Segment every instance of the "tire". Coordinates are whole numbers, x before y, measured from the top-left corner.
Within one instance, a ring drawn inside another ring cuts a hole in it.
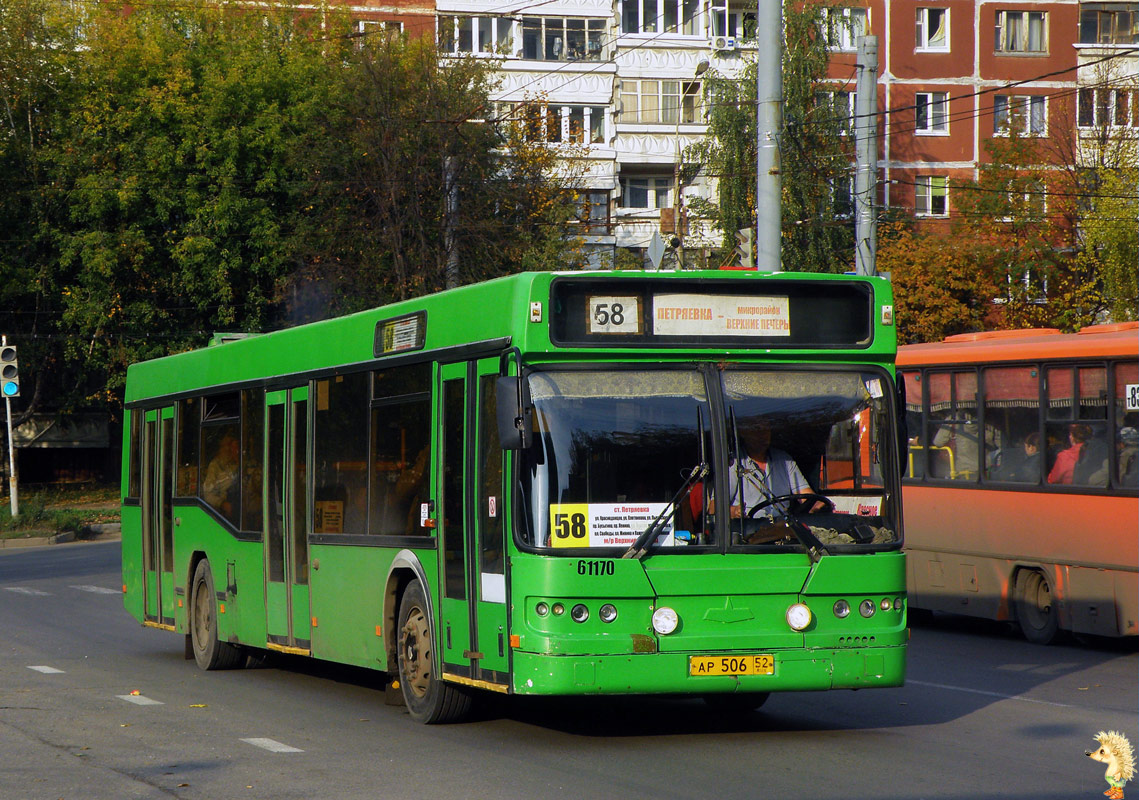
[[[764,705],[770,696],[770,692],[750,692],[752,693],[728,694],[718,694],[704,695],[703,700],[709,708],[719,713],[730,714],[737,714],[754,712]]]
[[[459,721],[469,713],[471,706],[471,696],[465,691],[441,680],[439,654],[436,649],[429,611],[422,585],[417,579],[407,586],[400,601],[397,636],[398,671],[400,685],[407,709],[414,720],[424,724],[435,724]]]
[[[1046,645],[1051,643],[1056,639],[1059,629],[1058,614],[1048,578],[1041,571],[1030,569],[1020,571],[1017,575],[1015,587],[1015,603],[1017,620],[1024,636],[1027,640],[1036,644]]]
[[[206,670],[230,669],[243,666],[247,657],[241,648],[219,640],[217,625],[217,600],[208,560],[202,559],[198,564],[193,578],[189,614],[189,625],[191,633],[191,647],[195,661],[200,668]]]

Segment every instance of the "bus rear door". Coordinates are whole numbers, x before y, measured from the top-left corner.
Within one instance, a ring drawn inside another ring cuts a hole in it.
[[[172,506],[174,443],[174,406],[145,411],[142,447],[142,473],[141,505],[144,582],[144,621],[153,626],[174,630],[175,605],[173,583],[173,515]]]

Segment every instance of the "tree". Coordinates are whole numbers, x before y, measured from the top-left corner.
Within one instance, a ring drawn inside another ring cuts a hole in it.
[[[849,123],[849,110],[828,101],[820,102],[829,87],[826,78],[830,54],[822,30],[825,9],[820,4],[784,5],[785,46],[783,56],[783,130],[780,137],[782,185],[782,261],[785,268],[806,271],[836,272],[848,269],[853,262],[853,228],[844,200],[849,194],[853,143],[843,135]],[[756,197],[756,62],[748,59],[739,78],[710,71],[705,78],[705,101],[708,109],[708,137],[685,152],[686,181],[699,169],[717,181],[717,201],[694,199],[692,207],[722,233],[725,250],[734,247],[736,230],[754,225]]]

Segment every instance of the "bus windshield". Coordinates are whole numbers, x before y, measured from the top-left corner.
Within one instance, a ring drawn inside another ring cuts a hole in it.
[[[691,367],[670,369],[531,371],[527,379],[533,407],[533,444],[521,455],[523,525],[519,527],[523,544],[546,548],[626,548],[659,517],[657,548],[722,546],[717,537],[729,535],[732,548],[799,546],[803,540],[784,525],[791,517],[808,526],[827,547],[897,546],[896,491],[887,491],[898,479],[897,465],[884,463],[896,450],[889,437],[891,412],[886,377],[877,373],[740,368],[703,371]],[[729,524],[717,527],[717,489],[730,499],[718,509]],[[714,417],[713,404],[725,411]],[[716,420],[723,428],[712,435]]]

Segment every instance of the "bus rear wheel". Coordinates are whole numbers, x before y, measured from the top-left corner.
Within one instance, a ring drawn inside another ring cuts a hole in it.
[[[398,670],[401,690],[410,715],[418,722],[426,724],[454,722],[464,718],[471,708],[471,697],[463,690],[442,680],[439,669],[441,662],[435,644],[425,593],[419,581],[412,581],[405,590],[400,603],[397,638]]]
[[[245,663],[245,653],[239,647],[219,640],[217,625],[217,599],[208,559],[202,559],[196,567],[191,589],[190,616],[191,648],[197,665],[204,670],[233,669]]]
[[[1017,620],[1026,639],[1031,642],[1044,645],[1049,644],[1056,638],[1059,628],[1057,611],[1049,580],[1042,572],[1032,569],[1019,571],[1015,586],[1015,600]]]

